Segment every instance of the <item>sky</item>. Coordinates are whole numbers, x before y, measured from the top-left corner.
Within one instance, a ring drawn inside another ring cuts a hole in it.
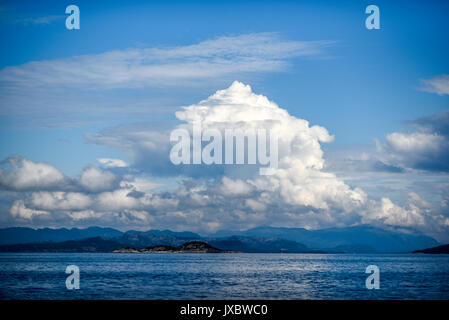
[[[100,225],[122,229],[160,229],[185,230],[207,233],[223,229],[241,230],[263,225],[316,229],[364,224],[405,228],[430,235],[441,241],[449,241],[449,58],[448,1],[340,1],[331,4],[325,1],[78,1],[71,3],[56,1],[0,1],[0,160],[0,226],[65,227]],[[190,125],[199,117],[208,128],[252,128],[256,126],[279,130],[279,169],[274,175],[262,177],[250,166],[173,165],[170,161],[170,131]],[[78,5],[80,12],[80,29],[67,30],[65,9],[70,4]],[[365,8],[372,3],[379,7],[380,29],[367,29]]]

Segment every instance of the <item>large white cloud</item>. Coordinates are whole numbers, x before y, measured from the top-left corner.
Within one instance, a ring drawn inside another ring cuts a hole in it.
[[[332,225],[336,223],[346,223],[357,215],[356,211],[366,203],[367,196],[362,190],[351,188],[331,173],[323,172],[324,161],[321,143],[331,142],[333,138],[324,127],[310,125],[308,121],[294,117],[264,96],[253,93],[250,87],[236,81],[229,88],[219,91],[197,104],[186,107],[176,113],[177,118],[184,122],[177,127],[191,130],[193,122],[200,120],[203,129],[213,128],[218,130],[260,128],[277,131],[279,138],[279,166],[274,175],[264,177],[250,167],[225,166],[223,170],[217,170],[207,177],[211,178],[216,182],[201,182],[201,174],[209,168],[203,164],[199,169],[188,170],[193,166],[175,166],[169,162],[169,131],[159,132],[140,126],[136,128],[123,127],[88,136],[89,141],[117,148],[127,153],[137,164],[144,163],[147,170],[154,174],[163,173],[159,168],[168,168],[176,174],[182,173],[199,182],[193,185],[187,184],[171,194],[179,200],[178,211],[167,216],[186,224],[191,214],[198,218],[198,212],[202,212],[203,220],[200,224],[203,228],[214,227],[225,227],[244,228],[252,225],[278,223],[318,227]],[[118,206],[125,208],[127,203],[133,203],[134,200],[124,199]]]
[[[279,166],[274,175],[264,178],[257,176],[252,178],[248,181],[255,186],[259,192],[263,191],[278,192],[286,203],[293,205],[304,206],[319,209],[327,209],[331,207],[336,207],[346,210],[353,210],[364,203],[366,196],[362,190],[350,188],[332,174],[322,172],[324,163],[323,154],[320,143],[330,142],[334,139],[325,128],[316,125],[312,126],[305,120],[289,115],[287,111],[268,99],[264,96],[253,93],[249,86],[236,81],[227,89],[218,91],[207,99],[176,113],[177,117],[191,125],[196,121],[201,121],[203,129],[212,128],[221,130],[240,129],[244,130],[253,128],[274,130],[279,138]],[[237,183],[232,189],[237,190],[241,189]]]

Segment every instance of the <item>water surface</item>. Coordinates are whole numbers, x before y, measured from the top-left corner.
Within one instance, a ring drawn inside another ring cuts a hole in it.
[[[351,254],[127,254],[99,253],[0,253],[0,299],[449,299],[449,255],[377,254],[373,255]],[[65,270],[67,265],[77,265],[80,270],[80,290],[67,290],[65,283],[66,277]],[[368,265],[377,265],[380,270],[380,290],[368,290],[365,286],[366,275],[365,270]]]

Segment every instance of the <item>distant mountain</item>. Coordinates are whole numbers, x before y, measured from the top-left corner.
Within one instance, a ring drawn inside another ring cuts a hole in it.
[[[387,253],[410,252],[421,249],[434,247],[439,244],[436,240],[410,229],[383,229],[371,226],[357,226],[353,227],[325,229],[319,230],[308,230],[299,228],[258,227],[244,231],[232,232],[221,231],[209,237],[204,237],[192,232],[176,232],[168,230],[130,231],[123,233],[115,229],[94,227],[83,229],[44,229],[14,228],[0,229],[0,251],[10,251],[14,248],[19,251],[43,251],[74,250],[77,244],[83,247],[80,252],[91,252],[85,248],[86,242],[79,241],[87,238],[100,238],[108,242],[102,243],[97,239],[91,251],[108,252],[125,247],[137,248],[139,250],[146,247],[162,245],[176,247],[181,245],[187,241],[203,241],[222,250],[230,250],[246,252],[284,252],[289,253],[321,252],[350,253]],[[16,244],[23,244],[23,246],[12,246]],[[60,242],[66,242],[60,246]]]
[[[315,251],[308,248],[304,245],[297,242],[283,239],[275,238],[253,237],[231,236],[233,237],[224,238],[206,239],[207,242],[212,245],[223,250],[230,250],[251,253],[309,253]]]
[[[301,244],[293,241],[271,237],[270,238],[260,237],[243,237],[235,236],[220,238],[201,237],[197,234],[191,233],[157,232],[151,230],[147,232],[127,232],[118,240],[125,245],[136,248],[142,248],[150,246],[156,246],[160,245],[177,247],[186,241],[202,240],[222,250],[228,250],[246,252],[288,252],[301,253],[314,251]],[[187,237],[190,233],[191,237]]]
[[[51,253],[56,252],[112,252],[121,248],[122,244],[116,240],[104,239],[100,237],[95,237],[79,240],[72,240],[60,242],[48,242],[32,243],[8,245],[0,246],[0,252],[47,252]]]
[[[192,239],[199,239],[202,237],[201,236],[195,233],[186,231],[182,232],[176,232],[169,230],[149,230],[144,233],[146,233],[151,234],[157,236],[171,236],[179,238]],[[136,231],[134,232],[138,233],[142,232]]]
[[[191,232],[176,232],[169,230],[150,230],[145,232],[132,230],[125,233],[115,229],[110,228],[92,227],[81,229],[75,228],[69,229],[65,228],[53,229],[49,228],[37,229],[19,227],[8,228],[0,229],[0,245],[19,244],[43,242],[59,242],[71,240],[77,240],[96,237],[101,237],[107,239],[121,237],[126,234],[129,239],[134,238],[138,243],[138,239],[151,238],[156,242],[160,240],[164,243],[166,242],[178,244],[183,239],[198,239],[202,238],[198,234]],[[146,240],[141,240],[146,243]]]
[[[0,246],[0,252],[112,252],[119,249],[123,251],[131,252],[144,250],[149,247],[152,248],[158,247],[171,248],[178,248],[188,241],[197,241],[196,237],[192,239],[181,238],[165,234],[156,235],[152,233],[144,232],[127,232],[120,237],[110,238],[106,239],[99,237],[59,242],[48,242],[13,244]],[[201,241],[211,246],[223,251],[234,251],[250,253],[299,253],[316,252],[303,245],[293,241],[275,238],[251,237],[235,237],[224,238],[202,238]]]
[[[187,237],[183,233],[181,237],[176,236],[174,232],[154,232],[153,230],[148,232],[138,232],[134,231],[130,232],[127,232],[120,237],[119,241],[124,244],[131,247],[140,248],[157,245],[163,245],[172,246],[176,247],[189,240],[195,240],[200,239],[200,236],[192,233],[193,237]]]
[[[449,254],[449,244],[445,245],[434,247],[421,250],[416,250],[412,252],[414,253],[433,254]]]
[[[375,249],[368,245],[340,245],[326,250],[330,253],[378,253]]]
[[[96,237],[109,238],[120,237],[123,233],[115,229],[110,228],[92,227],[84,229],[73,228],[71,229],[64,228],[56,229],[47,228],[39,229],[35,229],[19,227],[8,228],[0,229],[0,245],[28,243],[44,242],[48,241],[55,242],[59,242],[71,240],[76,240]]]
[[[215,234],[214,237],[234,235],[252,237],[274,237],[294,241],[313,249],[329,251],[369,253],[374,252],[410,252],[417,249],[427,248],[438,245],[438,242],[433,238],[420,234],[413,230],[401,229],[393,229],[389,230],[365,225],[352,227],[315,230],[308,230],[299,228],[260,227],[238,232],[232,231],[221,231]]]

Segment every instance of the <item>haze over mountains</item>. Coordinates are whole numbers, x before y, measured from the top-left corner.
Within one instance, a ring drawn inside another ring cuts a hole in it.
[[[393,229],[389,230],[366,225],[344,228],[337,228],[317,230],[309,230],[298,228],[259,227],[243,231],[221,231],[205,237],[192,232],[176,232],[168,230],[150,230],[145,232],[135,231],[122,232],[111,228],[92,227],[84,229],[50,229],[10,228],[0,229],[0,251],[20,252],[111,252],[126,246],[137,248],[159,245],[178,246],[188,241],[200,240],[220,249],[247,252],[289,252],[293,253],[310,252],[380,253],[410,252],[440,245],[435,239],[406,229]]]
[[[414,248],[421,247],[425,248],[437,245],[438,243],[435,239],[421,234],[411,229],[384,229],[367,225],[341,228],[335,228],[316,230],[309,230],[301,228],[258,227],[241,232],[230,232],[222,231],[217,233],[216,236],[243,235],[247,236],[268,237],[275,237],[298,242],[312,248],[329,251],[356,252],[360,251],[367,252],[409,252]]]

